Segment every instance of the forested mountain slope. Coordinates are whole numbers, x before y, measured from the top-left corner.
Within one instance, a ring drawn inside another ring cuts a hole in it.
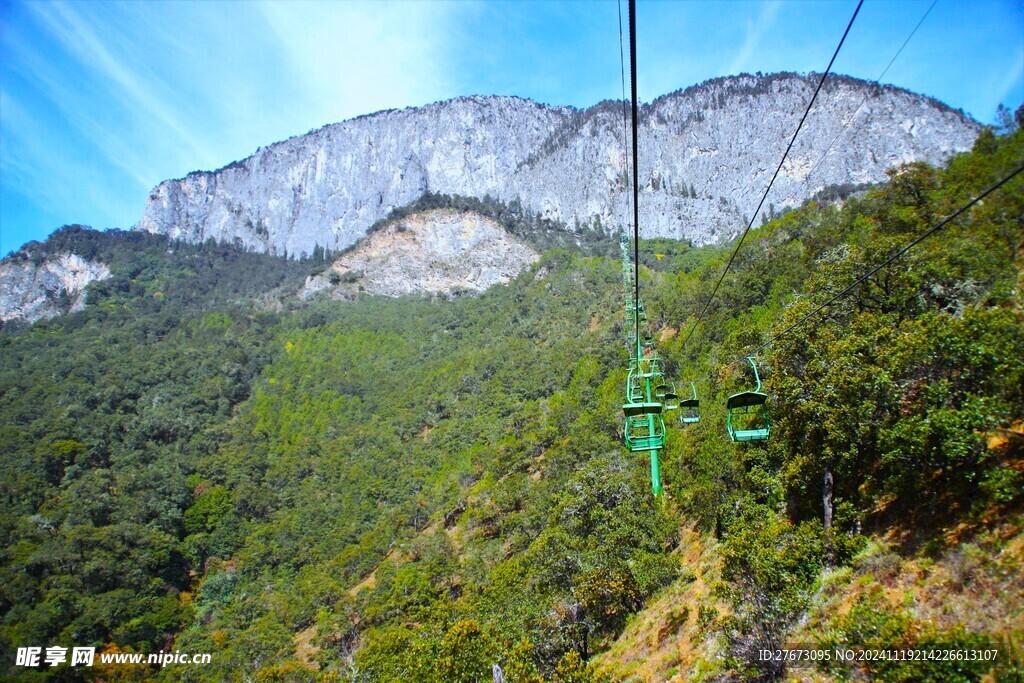
[[[698,384],[706,411],[700,424],[673,428],[663,458],[666,499],[651,498],[646,458],[627,455],[619,436],[626,356],[621,319],[621,272],[618,260],[553,249],[507,285],[454,299],[360,297],[354,302],[292,296],[315,265],[217,247],[173,244],[155,236],[108,237],[65,229],[39,249],[106,252],[112,277],[92,286],[85,310],[0,335],[2,548],[0,648],[94,645],[108,652],[212,652],[210,665],[28,669],[4,660],[8,680],[97,680],[125,676],[172,681],[485,681],[499,662],[508,681],[749,680],[799,675],[801,670],[757,661],[756,651],[790,637],[813,643],[999,648],[998,676],[1021,675],[1022,485],[1024,481],[1024,184],[1019,177],[814,320],[759,353],[774,426],[766,446],[731,444],[724,432],[722,400],[748,380],[731,364],[1024,161],[1024,132],[1000,137],[984,132],[971,152],[942,169],[914,164],[842,207],[808,204],[751,234],[704,321],[684,349],[681,334],[710,293],[732,245],[697,248],[665,238],[641,242],[641,287],[669,376]],[[978,662],[821,664],[812,673],[821,680],[981,680],[993,664]],[[822,524],[826,472],[833,483],[830,529]]]

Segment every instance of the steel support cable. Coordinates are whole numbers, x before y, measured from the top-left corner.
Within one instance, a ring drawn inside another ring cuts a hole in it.
[[[844,126],[833,138],[822,155],[805,177],[804,182],[806,186],[809,179],[823,162],[834,145],[854,121],[873,91],[881,88],[881,81],[921,26],[939,0],[933,0],[920,19],[880,75],[875,79],[874,88],[865,95],[856,109]]]
[[[818,160],[804,178],[805,191],[810,179],[827,157],[832,148],[848,129],[871,95],[881,89],[881,81],[921,26],[939,0],[933,0],[929,6],[880,74],[873,82],[873,86],[870,91],[865,94],[851,116],[847,120],[841,129],[831,140]],[[765,302],[768,295],[766,293]]]
[[[625,181],[628,186],[630,173],[628,133],[629,124],[628,119],[626,94],[623,43],[623,37],[621,9],[621,0],[617,1],[620,55],[620,70],[622,102],[623,132],[623,150],[625,169]],[[629,221],[628,216],[632,194],[627,192],[627,215],[624,222],[623,236],[627,235]],[[634,310],[634,327],[638,322],[638,314]],[[627,342],[630,346],[632,355],[633,342]],[[628,287],[624,293],[629,296]]]
[[[630,41],[631,106],[632,117],[633,197],[634,247],[634,285],[635,289],[634,306],[636,322],[635,326],[637,359],[641,358],[641,350],[639,316],[639,237],[638,214],[638,114],[637,91],[636,48],[636,0],[629,0],[628,13]]]
[[[763,205],[788,156],[803,125],[806,120],[821,89],[844,43],[863,4],[863,0],[859,0],[854,12],[844,32],[826,69],[823,73],[808,105],[787,147],[777,168],[749,222],[742,234],[712,292],[700,313],[692,325],[682,345],[683,350],[709,308],[724,278],[729,271],[743,243]]]
[[[724,368],[740,362],[766,348],[777,340],[789,333],[834,303],[882,269],[901,257],[914,247],[940,230],[998,189],[1024,171],[1024,163],[1020,164],[1016,169],[981,193],[953,213],[897,251],[884,261],[874,267],[845,288],[801,317],[795,322],[760,345],[742,356],[722,366]]]
[[[628,184],[629,168],[628,127],[628,119],[625,80],[625,74],[623,46],[623,38],[621,8],[621,0],[617,4],[618,11],[619,27],[620,65],[621,88],[622,98],[623,132],[623,145],[624,161],[626,168],[626,179]]]

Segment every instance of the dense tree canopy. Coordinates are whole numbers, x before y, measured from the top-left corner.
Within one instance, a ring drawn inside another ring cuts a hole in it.
[[[894,171],[888,183],[834,205],[811,203],[777,217],[752,234],[703,320],[684,348],[685,334],[720,274],[732,245],[700,248],[663,239],[641,244],[641,285],[667,371],[681,384],[696,381],[705,411],[700,424],[673,428],[662,458],[667,498],[651,498],[645,459],[628,455],[619,438],[626,355],[620,318],[621,274],[604,241],[587,250],[551,250],[528,272],[477,297],[296,301],[291,295],[317,264],[246,254],[221,245],[184,245],[149,236],[65,228],[18,259],[70,250],[111,263],[113,278],[93,286],[87,310],[0,335],[0,497],[0,650],[59,644],[152,653],[164,649],[214,653],[207,667],[140,668],[139,675],[164,680],[490,680],[491,664],[502,665],[507,680],[594,681],[602,677],[586,659],[605,649],[660,590],[694,578],[677,553],[680,525],[697,528],[720,542],[722,613],[702,605],[702,627],[726,642],[725,672],[769,681],[783,670],[756,661],[755,650],[783,643],[814,602],[822,572],[853,565],[869,534],[898,528],[911,536],[909,552],[935,550],[947,525],[979,526],[1019,510],[1024,486],[1024,331],[1021,296],[1024,243],[1024,182],[1019,178],[759,354],[774,430],[767,445],[733,445],[724,432],[722,398],[750,381],[741,359],[1004,175],[1024,158],[1024,135],[984,133],[973,151],[939,170],[917,164]],[[987,642],[988,633],[921,628],[901,616],[885,622],[848,616],[832,625],[869,641],[887,628],[924,642]],[[485,201],[479,204],[523,229],[536,220],[519,209]],[[7,677],[73,679],[71,670],[37,671],[11,666]],[[424,205],[468,203],[465,198],[427,197]],[[913,680],[912,669],[886,669],[892,680]]]

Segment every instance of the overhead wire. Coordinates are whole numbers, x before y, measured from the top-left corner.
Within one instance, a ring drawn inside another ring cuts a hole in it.
[[[838,132],[831,140],[818,160],[804,178],[804,184],[807,185],[809,179],[824,161],[835,144],[849,128],[869,98],[880,89],[882,80],[910,42],[939,0],[933,0],[883,70],[874,81],[872,89],[865,93],[857,107]],[[727,367],[746,359],[746,355],[723,366]],[[761,346],[750,353],[755,353],[765,347]]]
[[[767,348],[775,342],[814,318],[884,268],[900,258],[913,248],[936,233],[1014,178],[1024,172],[1024,162],[1017,168],[995,183],[944,219],[859,277],[852,283],[817,306],[784,329],[776,333],[763,343],[722,366],[724,368],[739,363]],[[895,62],[924,22],[939,0],[933,0],[897,51],[875,81],[875,88],[880,87],[880,82]],[[849,127],[870,96],[870,91],[864,97],[850,118],[829,144],[820,158],[808,173],[807,177],[813,174],[827,156],[832,147]]]
[[[817,316],[884,268],[901,258],[916,246],[937,233],[987,197],[1024,172],[1024,162],[1017,168],[973,198],[958,209],[866,272],[849,285],[800,317],[794,322],[742,356],[720,367],[727,367],[748,359]],[[683,349],[709,308],[732,265],[785,162],[846,39],[863,4],[863,0],[859,0],[833,55],[817,86],[780,162],[753,215],[741,236],[712,292],[683,342]],[[632,173],[633,181],[632,194],[634,253],[634,309],[636,333],[636,348],[640,349],[640,335],[638,315],[639,293],[638,146],[638,110],[636,77],[635,6],[631,0],[629,10],[631,95],[632,111]],[[938,1],[933,1],[874,83],[876,87],[909,43]],[[834,145],[856,118],[871,93],[867,93],[843,128],[833,138],[807,176],[808,177],[820,166]],[[626,114],[621,6],[619,1],[620,72],[622,76],[624,137],[627,126]],[[629,172],[629,155],[624,145],[627,179]]]
[[[922,16],[884,69],[874,82],[874,87],[865,94],[857,108],[837,134],[832,139],[821,156],[804,178],[805,186],[808,180],[825,160],[832,148],[853,122],[871,95],[881,88],[881,81],[911,40],[939,0],[933,0]]]
[[[623,158],[626,165],[626,181],[629,182],[630,163],[629,140],[629,116],[626,111],[626,58],[623,52],[623,5],[622,0],[615,3],[618,8],[618,70],[623,82]]]
[[[810,320],[887,266],[899,259],[916,246],[938,232],[1024,171],[1024,162],[1018,167],[951,214],[869,270],[841,291],[835,294],[790,325],[747,353],[721,367],[727,367],[740,362],[761,351]],[[639,302],[639,277],[638,166],[637,162],[638,142],[638,110],[636,86],[635,7],[630,3],[629,23],[630,35],[630,71],[631,79],[633,175],[632,197],[634,244],[634,302]],[[825,70],[786,150],[753,215],[757,216],[773,185],[839,53],[863,4],[860,0]],[[683,343],[684,348],[712,302],[753,224],[754,217],[749,222],[706,303]],[[876,80],[876,87],[892,66],[935,6],[937,0],[933,1]],[[827,147],[823,155],[808,174],[812,174],[822,162],[836,142],[851,124],[870,95],[866,95],[848,121]],[[624,61],[622,51],[621,3],[618,3],[619,17],[620,64],[623,94],[623,115],[624,131],[628,127],[626,117]],[[629,170],[629,156],[627,152],[626,157],[627,177]],[[637,347],[639,347],[639,325],[637,325]]]
[[[820,312],[837,301],[878,272],[904,255],[911,249],[930,237],[1024,171],[1024,163],[1020,164],[1017,168],[931,228],[923,233],[864,274],[848,286],[819,305],[780,332],[777,333],[759,346],[721,367],[727,367],[740,362],[766,348],[779,339],[811,319]]]
[[[822,75],[807,107],[804,112],[775,172],[730,257],[725,268],[715,285],[710,296],[694,322],[680,347],[684,349],[709,308],[732,265],[767,197],[784,164],[809,113],[848,35],[863,4],[863,0],[859,1],[836,48],[828,65]]]
[[[631,111],[632,115],[631,127],[632,131],[633,185],[632,191],[633,197],[634,257],[634,284],[635,290],[634,305],[636,344],[638,359],[640,352],[640,332],[639,307],[640,303],[639,292],[639,235],[638,212],[638,113],[637,90],[636,47],[636,23],[635,0],[630,0],[628,7],[630,40]]]
[[[627,110],[625,79],[625,61],[623,49],[623,36],[622,23],[621,0],[617,1],[620,55],[620,69],[622,100],[623,130],[623,153],[625,169],[625,181],[628,187],[630,171],[630,158],[628,138],[628,132],[629,126]],[[633,323],[637,335],[634,341],[633,348],[637,348],[639,344],[639,315],[634,306],[634,314]],[[631,205],[636,206],[636,197],[633,193],[627,192],[627,212]],[[634,301],[638,301],[638,285],[634,293]],[[633,165],[636,165],[636,151],[634,148],[633,157]],[[626,228],[628,231],[628,215],[626,221]],[[638,278],[634,275],[634,281],[638,283]]]

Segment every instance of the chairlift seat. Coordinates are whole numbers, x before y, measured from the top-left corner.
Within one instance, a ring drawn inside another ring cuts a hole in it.
[[[680,414],[679,418],[681,423],[686,424],[692,424],[700,422],[699,405],[699,399],[693,398],[681,400],[679,403]]]
[[[622,405],[622,408],[627,418],[652,414],[661,414],[663,410],[663,404],[659,402],[635,402]]]
[[[768,439],[770,434],[770,425],[766,405],[767,395],[763,393],[754,391],[745,391],[730,396],[727,400],[727,430],[732,441],[737,442],[764,441]],[[746,427],[740,428],[734,424],[734,418],[741,418],[750,415],[759,426],[751,428]]]
[[[631,416],[627,415],[624,431],[624,435],[626,446],[631,452],[654,451],[662,449],[665,444],[665,427],[660,412],[654,414],[650,413]],[[661,404],[653,404],[660,407]]]
[[[768,439],[770,434],[770,426],[758,429],[742,430],[734,430],[731,434],[732,440],[738,442],[760,441]]]
[[[696,387],[694,382],[690,382],[692,392],[692,396],[686,399],[680,400],[678,404],[680,412],[679,415],[679,421],[683,424],[692,424],[700,422],[700,402],[697,395]]]
[[[764,405],[768,397],[767,394],[754,391],[745,391],[729,396],[727,400],[727,409],[731,410],[736,409]]]

